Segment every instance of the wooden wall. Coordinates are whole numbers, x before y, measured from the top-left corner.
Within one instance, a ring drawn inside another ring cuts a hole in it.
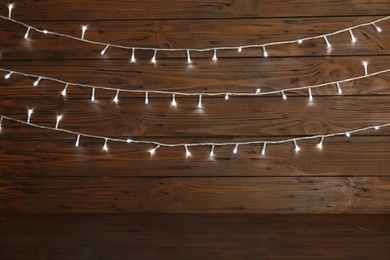
[[[0,139],[0,213],[326,213],[390,213],[390,127],[367,131],[347,137],[342,136],[325,139],[323,151],[316,148],[319,139],[300,141],[301,151],[296,153],[292,142],[268,146],[266,156],[260,156],[261,145],[240,146],[237,155],[232,154],[234,146],[216,147],[214,158],[209,157],[210,147],[191,148],[192,156],[186,158],[183,147],[158,149],[152,158],[148,152],[152,145],[108,142],[108,152],[102,150],[104,140],[81,138],[79,147],[75,147],[75,135],[40,129],[3,119]],[[30,121],[45,126],[54,126],[57,115],[62,114],[61,128],[93,135],[140,140],[154,140],[167,143],[232,142],[259,140],[278,140],[339,132],[390,122],[390,77],[388,73],[342,84],[343,95],[338,95],[336,86],[313,89],[314,100],[309,103],[306,91],[289,92],[285,101],[278,95],[259,97],[232,97],[226,102],[223,97],[203,97],[203,109],[197,109],[197,97],[177,97],[178,107],[170,107],[171,96],[150,94],[149,105],[144,105],[144,95],[121,93],[118,105],[112,101],[116,91],[96,90],[96,101],[90,102],[91,89],[70,86],[65,100],[61,95],[63,84],[42,80],[37,87],[33,87],[34,78],[15,75],[6,80],[1,73],[0,82],[0,114],[26,121],[28,108],[35,108]],[[193,53],[191,66],[186,63],[186,52],[157,52],[157,65],[150,64],[153,51],[137,51],[135,65],[130,62],[131,51],[112,48],[100,56],[101,47],[53,35],[45,35],[32,31],[28,40],[24,39],[25,27],[2,19],[0,25],[0,67],[21,72],[52,77],[70,82],[105,86],[111,88],[192,92],[231,92],[254,91],[259,87],[266,92],[329,82],[364,75],[362,61],[368,61],[369,73],[388,69],[390,62],[390,19],[377,24],[384,30],[379,34],[372,25],[353,30],[358,41],[352,45],[348,31],[328,38],[334,47],[327,49],[323,39],[268,47],[269,57],[264,58],[261,49],[219,51],[216,63],[211,60],[212,52]],[[88,24],[85,39],[125,45],[165,48],[200,48],[246,45],[289,40],[319,35],[382,18],[390,13],[390,3],[386,1],[350,0],[342,1],[272,0],[128,1],[121,0],[45,1],[20,0],[16,2],[11,17],[36,27],[80,37],[82,25]],[[8,16],[8,2],[3,0],[0,15]]]

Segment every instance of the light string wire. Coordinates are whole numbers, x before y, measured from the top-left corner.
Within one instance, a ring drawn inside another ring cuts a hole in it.
[[[51,77],[42,76],[38,75],[25,73],[7,69],[1,68],[0,67],[0,71],[9,73],[4,76],[7,80],[12,74],[21,75],[27,77],[37,78],[38,79],[34,82],[34,86],[37,86],[39,81],[44,80],[48,80],[54,82],[60,83],[65,85],[65,89],[61,92],[65,97],[67,88],[70,86],[76,86],[86,88],[92,88],[93,93],[92,95],[92,99],[95,100],[95,89],[100,89],[114,91],[116,94],[115,102],[117,102],[117,96],[119,92],[138,93],[144,93],[147,100],[150,93],[172,95],[173,97],[178,96],[224,96],[226,100],[230,96],[260,96],[276,94],[282,94],[283,99],[287,99],[285,91],[286,92],[305,90],[309,89],[311,94],[311,89],[318,88],[331,85],[336,85],[338,89],[338,93],[342,94],[340,87],[340,83],[343,83],[362,79],[386,73],[390,72],[390,68],[375,72],[367,73],[367,64],[368,63],[364,62],[365,66],[364,68],[365,72],[364,75],[349,78],[330,82],[312,85],[308,86],[288,88],[282,90],[278,90],[266,92],[261,92],[258,87],[255,92],[180,92],[174,91],[152,90],[138,90],[114,88],[107,87],[101,86],[76,83],[69,82]]]
[[[141,144],[151,144],[157,146],[153,149],[153,153],[160,147],[183,147],[187,155],[191,154],[188,149],[189,147],[206,146],[212,146],[212,154],[213,154],[215,147],[228,146],[233,146],[234,148],[233,153],[237,153],[237,147],[244,145],[263,144],[263,148],[260,154],[265,155],[265,146],[271,144],[281,144],[290,142],[294,143],[297,153],[300,149],[297,142],[302,140],[321,139],[317,147],[321,150],[325,138],[340,136],[350,137],[352,134],[374,129],[374,130],[378,130],[381,128],[390,126],[390,122],[382,124],[364,127],[362,128],[329,134],[323,134],[299,137],[280,140],[259,140],[240,142],[211,142],[189,143],[164,143],[156,141],[139,140],[115,138],[108,137],[83,133],[60,128],[58,126],[60,119],[62,119],[62,115],[58,116],[54,127],[49,127],[31,123],[30,118],[31,114],[29,109],[29,117],[28,122],[0,114],[0,123],[4,119],[16,122],[36,128],[41,129],[62,132],[75,135],[76,137],[76,142],[75,146],[79,146],[80,137],[85,137],[104,140],[104,150],[108,150],[107,141]]]
[[[87,28],[86,26],[82,26],[82,32],[81,37],[77,37],[52,31],[39,29],[30,25],[17,20],[11,18],[11,16],[7,17],[0,14],[0,18],[11,22],[17,24],[21,25],[27,28],[27,31],[25,37],[26,39],[28,37],[28,33],[32,30],[44,34],[51,34],[57,36],[68,38],[75,40],[80,41],[91,44],[96,45],[102,46],[104,48],[101,53],[102,55],[106,52],[109,47],[112,47],[121,49],[132,50],[132,61],[135,61],[134,54],[135,50],[154,50],[154,62],[157,51],[166,51],[170,52],[185,51],[187,52],[187,57],[188,61],[191,61],[189,54],[190,51],[199,52],[214,51],[214,60],[216,60],[216,50],[231,50],[235,49],[240,52],[246,48],[262,48],[265,57],[269,56],[266,50],[266,46],[283,45],[281,44],[300,43],[310,40],[319,39],[321,38],[325,40],[328,48],[331,46],[328,40],[328,36],[336,35],[345,32],[349,32],[351,35],[352,30],[358,28],[368,26],[374,26],[379,32],[383,30],[375,24],[389,19],[390,19],[390,15],[370,22],[364,23],[339,30],[333,32],[311,37],[307,37],[295,40],[291,40],[272,42],[265,43],[261,44],[257,44],[236,46],[225,46],[205,48],[166,48],[144,47],[127,46],[123,45],[94,41],[85,39],[84,35]],[[352,37],[352,42],[356,41],[356,37]]]

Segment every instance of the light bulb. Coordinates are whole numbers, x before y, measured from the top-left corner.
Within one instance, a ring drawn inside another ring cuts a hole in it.
[[[33,112],[33,109],[28,109],[28,114],[27,123],[30,123],[31,116]]]
[[[66,85],[61,93],[64,98],[67,94],[67,89],[69,85],[70,84],[66,84]]]
[[[115,103],[118,103],[119,99],[119,90],[117,90],[116,94],[113,100]]]
[[[226,92],[225,96],[225,100],[228,100],[229,98],[229,96]]]
[[[133,141],[131,139],[127,139],[126,141],[127,143],[131,143]]]
[[[95,101],[95,88],[92,88],[91,101]]]
[[[308,88],[309,97],[309,101],[312,101],[313,100],[312,91],[311,93],[311,88]]]
[[[131,63],[135,63],[136,62],[135,55],[135,48],[132,48],[132,54],[131,59]]]
[[[256,94],[259,94],[261,91],[261,89],[259,88],[256,89]]]
[[[263,148],[261,154],[262,155],[264,156],[266,152],[266,147],[267,143],[264,143]]]
[[[13,73],[14,72],[10,72],[4,76],[5,79],[9,79]]]
[[[57,118],[55,128],[57,129],[59,125],[60,120],[62,119],[62,115],[61,115],[57,116]]]
[[[9,4],[8,7],[9,12],[8,17],[11,18],[12,8],[13,10],[14,5],[13,4]]]
[[[268,57],[268,54],[266,50],[265,46],[262,46],[263,50],[263,53],[264,57]]]
[[[81,39],[84,39],[85,33],[86,29],[87,31],[87,26],[85,25],[83,26],[82,27],[82,32]]]
[[[378,32],[382,32],[382,29],[374,23],[372,23],[372,24]]]
[[[185,147],[186,157],[187,157],[191,156],[191,152],[188,150],[188,146],[186,144]]]
[[[295,151],[298,152],[302,149],[298,146],[298,145],[296,141],[296,140],[293,141],[295,146]]]
[[[379,126],[375,126],[374,128],[375,130],[379,130],[380,127]]]
[[[80,146],[79,145],[80,138],[80,134],[78,134],[77,137],[75,144],[76,147]]]
[[[338,94],[342,94],[342,90],[338,81],[336,84],[337,85],[338,93]]]
[[[285,101],[287,98],[287,97],[283,91],[280,93],[282,93],[282,97]]]
[[[149,102],[148,96],[148,92],[145,92],[145,104],[148,104]]]
[[[317,143],[317,148],[321,150],[323,146],[324,137],[323,136],[318,144]]]
[[[105,151],[108,151],[108,148],[107,143],[108,139],[106,137],[105,142],[103,146],[103,150]]]
[[[346,137],[350,137],[350,133],[348,132],[346,132]]]
[[[24,36],[25,39],[28,39],[29,34],[31,27],[28,27],[28,28]]]
[[[217,49],[214,49],[214,52],[212,60],[215,61],[217,61]]]
[[[214,155],[214,153],[215,145],[212,145],[210,153],[210,157],[213,157]]]
[[[202,108],[202,95],[199,95],[198,108]]]
[[[235,154],[237,154],[238,150],[238,144],[236,144],[234,149],[233,152]]]
[[[239,47],[238,50],[238,52],[242,52],[242,47]]]
[[[349,31],[351,38],[351,42],[354,43],[357,41],[352,31],[353,30],[349,30]]]
[[[101,55],[104,55],[107,50],[109,47],[109,45],[105,45],[107,46],[101,51]]]
[[[327,48],[331,48],[332,47],[326,36],[323,37],[326,43],[327,47]]]
[[[190,55],[190,51],[188,49],[187,52],[187,61],[189,64],[192,63]]]
[[[44,34],[48,34],[48,30],[44,30],[42,31]]]
[[[154,52],[153,56],[151,60],[151,63],[156,64],[156,60],[157,50],[154,50]]]
[[[303,40],[300,39],[296,41],[300,44],[303,43]]]
[[[365,61],[363,63],[365,75],[369,74],[368,73],[368,63],[369,62]]]
[[[150,150],[149,151],[150,154],[153,155],[154,155],[156,151],[160,146],[161,145],[157,145],[156,147]]]
[[[38,86],[39,83],[41,79],[40,76],[33,84],[35,87]]]
[[[172,94],[172,98],[171,105],[175,107],[177,106],[177,103],[175,98],[175,94]]]

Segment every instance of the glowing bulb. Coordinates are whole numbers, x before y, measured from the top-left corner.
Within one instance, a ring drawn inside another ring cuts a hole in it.
[[[148,104],[149,102],[148,96],[148,92],[145,92],[145,104]]]
[[[105,45],[107,46],[101,51],[101,55],[104,55],[107,50],[109,47],[109,45]]]
[[[261,89],[259,88],[256,89],[256,94],[259,94],[261,91]]]
[[[213,157],[214,155],[214,153],[215,145],[212,145],[210,153],[210,157]]]
[[[226,92],[225,96],[225,100],[228,100],[229,98],[229,96]]]
[[[152,58],[151,63],[156,64],[156,60],[157,50],[154,50],[154,53]]]
[[[323,136],[318,144],[317,143],[317,148],[321,150],[323,146],[324,137]]]
[[[349,30],[349,31],[351,38],[352,43],[355,43],[357,41],[352,31],[353,30]]]
[[[9,79],[10,77],[13,73],[14,72],[10,72],[4,76],[5,79]]]
[[[280,93],[282,93],[282,97],[285,101],[287,98],[287,97],[283,91]]]
[[[303,43],[303,40],[300,39],[296,41],[300,44]]]
[[[66,84],[66,85],[61,93],[64,98],[67,94],[67,89],[69,85],[70,84]]]
[[[323,37],[326,43],[327,47],[327,48],[331,48],[332,47],[326,36]]]
[[[33,109],[28,109],[28,114],[27,123],[30,123],[31,116],[33,112]]]
[[[41,79],[40,76],[33,84],[35,87],[38,86],[39,83]]]
[[[29,34],[31,27],[28,27],[28,28],[24,36],[25,39],[28,39]]]
[[[61,115],[57,116],[57,118],[55,128],[57,129],[59,125],[60,120],[62,119],[62,115]]]
[[[214,53],[212,59],[213,61],[217,61],[217,49],[214,49]]]
[[[372,24],[378,32],[382,32],[382,29],[374,23],[372,23]]]
[[[48,34],[48,31],[46,30],[41,31],[45,34]]]
[[[172,100],[171,105],[175,107],[177,106],[177,103],[175,98],[175,94],[172,94]]]
[[[132,48],[132,54],[131,59],[131,63],[135,63],[136,62],[135,55],[135,48]]]
[[[380,127],[379,126],[375,126],[374,128],[375,130],[379,130]]]
[[[346,137],[350,137],[350,133],[348,132],[346,132]]]
[[[85,26],[82,26],[82,32],[81,39],[84,39],[85,33],[86,29],[87,31],[87,26],[83,25]]]
[[[238,50],[238,52],[242,52],[242,47],[239,47]]]
[[[338,82],[337,81],[336,86],[337,84],[338,94],[342,94],[342,90],[340,86],[340,83]]]
[[[8,17],[11,18],[12,8],[13,10],[14,5],[13,4],[9,4],[8,7],[9,12]]]
[[[153,156],[158,148],[161,146],[159,145],[156,146],[156,147],[150,150],[149,149],[149,153]]]
[[[190,55],[190,51],[188,49],[187,52],[187,61],[189,64],[192,63]]]
[[[187,157],[191,156],[191,152],[188,150],[188,146],[186,144],[185,147],[186,157]]]
[[[302,149],[298,146],[298,145],[296,141],[296,140],[293,141],[295,146],[295,151],[298,152]]]
[[[80,138],[80,134],[78,134],[77,137],[75,144],[76,147],[80,146],[79,145]]]
[[[133,141],[131,139],[127,139],[126,141],[127,143],[131,143]]]
[[[108,139],[106,137],[105,139],[105,143],[104,141],[103,149],[104,151],[108,151],[108,148],[107,143]]]
[[[266,50],[265,46],[262,46],[263,50],[263,53],[264,57],[268,57],[268,54]]]
[[[263,148],[261,154],[262,155],[264,156],[266,152],[266,147],[267,143],[264,143]]]
[[[113,100],[115,103],[118,103],[119,99],[119,90],[117,90],[116,94]]]
[[[236,144],[234,149],[233,152],[235,154],[237,154],[238,150],[238,144]]]
[[[199,95],[198,108],[202,108],[202,95]]]
[[[91,101],[95,101],[95,88],[92,88]]]
[[[368,63],[369,62],[365,61],[363,63],[365,74],[366,76],[368,73]]]
[[[3,118],[4,117],[0,116],[0,130],[1,132]]]
[[[309,101],[312,101],[313,99],[311,88],[308,88],[309,97]]]

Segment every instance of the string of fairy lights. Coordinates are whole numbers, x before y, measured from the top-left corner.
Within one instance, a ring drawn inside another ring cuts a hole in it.
[[[299,152],[301,148],[298,143],[303,140],[318,139],[317,148],[322,149],[326,138],[338,136],[344,136],[349,137],[353,134],[382,128],[390,126],[390,122],[339,132],[328,134],[323,134],[307,136],[278,140],[254,140],[238,142],[208,142],[176,143],[165,143],[152,140],[135,140],[132,138],[115,138],[84,133],[61,128],[60,124],[65,115],[58,115],[53,123],[53,127],[41,125],[32,122],[34,109],[28,109],[26,115],[26,120],[22,120],[0,114],[0,131],[3,124],[4,119],[39,129],[55,131],[71,134],[75,136],[75,146],[79,147],[83,138],[92,138],[102,140],[103,145],[102,150],[108,151],[109,142],[119,142],[131,144],[146,144],[153,147],[148,152],[153,156],[160,147],[182,147],[187,157],[191,156],[191,148],[201,146],[209,147],[210,151],[209,156],[214,158],[217,148],[225,146],[231,146],[233,154],[237,154],[240,146],[251,145],[259,145],[260,149],[259,154],[265,157],[267,146],[288,143],[293,143],[295,152]],[[368,64],[366,60],[363,63],[363,75],[325,83],[265,92],[262,92],[260,88],[256,88],[253,92],[184,92],[153,90],[143,90],[114,88],[70,82],[51,77],[27,73],[1,68],[0,71],[5,72],[5,79],[9,79],[14,74],[36,79],[32,85],[37,88],[41,81],[44,80],[65,84],[61,94],[65,97],[70,86],[82,87],[91,89],[91,101],[96,101],[96,89],[115,91],[113,102],[118,103],[120,92],[139,93],[143,93],[145,97],[145,104],[149,104],[149,94],[163,94],[172,96],[171,106],[177,106],[176,96],[198,96],[198,107],[202,109],[202,97],[207,96],[222,96],[227,100],[232,96],[246,96],[255,97],[267,95],[278,94],[285,100],[288,92],[303,90],[307,90],[309,102],[313,100],[312,89],[329,86],[336,86],[338,95],[343,93],[341,84],[378,75],[388,73],[390,69],[373,72],[368,72]],[[293,40],[273,42],[251,45],[234,46],[230,47],[223,46],[199,49],[187,48],[177,48],[173,49],[161,48],[141,47],[127,46],[94,41],[85,39],[88,26],[84,24],[81,29],[81,36],[77,37],[44,29],[42,30],[17,20],[11,18],[14,5],[10,4],[8,7],[8,17],[0,15],[0,18],[16,24],[22,25],[27,29],[24,36],[25,39],[29,39],[31,30],[44,34],[49,34],[72,39],[90,44],[102,46],[101,55],[104,55],[109,48],[117,48],[131,50],[131,62],[136,63],[136,50],[150,50],[154,52],[150,62],[156,63],[158,52],[163,51],[175,52],[186,51],[187,63],[192,63],[191,52],[204,52],[208,51],[212,52],[212,61],[218,60],[217,53],[220,50],[236,50],[240,53],[243,49],[254,48],[261,48],[264,57],[269,57],[267,47],[277,45],[293,43],[301,44],[302,42],[322,38],[328,48],[332,48],[329,37],[335,35],[348,32],[353,44],[357,41],[353,31],[358,28],[366,26],[372,26],[379,32],[383,31],[377,24],[377,23],[390,19],[390,15],[367,23],[364,23],[349,27],[333,32],[321,35]]]

